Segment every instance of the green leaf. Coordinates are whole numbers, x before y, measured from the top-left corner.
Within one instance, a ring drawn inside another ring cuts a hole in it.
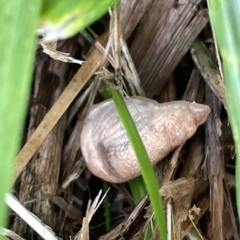
[[[239,26],[240,0],[209,0],[208,2],[210,18],[212,27],[222,59],[223,63],[223,70],[224,78],[226,86],[226,93],[228,109],[229,116],[233,133],[235,143],[236,153],[236,177],[237,199],[238,214],[240,217],[240,116],[239,112],[240,94],[240,31]]]
[[[162,240],[167,240],[167,236],[165,218],[163,207],[159,191],[157,180],[154,173],[151,163],[144,145],[139,134],[134,122],[122,97],[120,93],[116,90],[112,88],[112,95],[116,108],[121,119],[136,156],[137,157],[143,179],[148,193],[155,217],[157,226],[159,230],[160,234]]]
[[[50,40],[67,38],[73,35],[82,30],[88,26],[107,12],[108,8],[111,7],[120,0],[106,0],[102,1],[96,0],[73,0],[69,1],[65,0],[43,0],[43,4],[41,14],[41,23],[39,31],[46,33],[45,39]]]
[[[19,149],[22,131],[24,127],[24,120],[30,88],[32,71],[36,45],[36,31],[41,5],[41,0],[27,1],[29,0],[9,0],[0,2],[0,31],[1,29],[0,40],[1,51],[0,58],[0,131],[1,140],[0,143],[0,167],[1,171],[0,178],[0,226],[4,226],[6,223],[7,211],[4,203],[5,193],[10,189],[12,182],[11,175],[12,173],[14,160]]]

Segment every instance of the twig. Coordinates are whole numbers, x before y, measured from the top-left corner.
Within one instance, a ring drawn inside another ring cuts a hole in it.
[[[95,72],[98,68],[101,63],[102,59],[102,54],[95,48],[88,58],[86,62],[79,70],[65,89],[57,101],[46,115],[35,131],[29,139],[29,141],[25,144],[20,152],[17,157],[15,164],[15,170],[13,178],[14,182],[15,181],[34,154],[40,146],[46,137],[66,110],[85,84]],[[105,33],[101,38],[101,42],[105,42],[108,36],[108,33]]]

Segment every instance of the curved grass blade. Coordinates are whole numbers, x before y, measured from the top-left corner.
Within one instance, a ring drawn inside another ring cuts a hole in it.
[[[159,230],[160,235],[162,240],[167,240],[167,236],[165,218],[162,202],[159,192],[158,185],[151,163],[144,145],[138,132],[133,120],[123,99],[120,93],[116,90],[112,88],[112,95],[116,108],[124,126],[135,153],[138,160],[142,176],[144,180],[149,196],[152,207],[155,214],[156,223]]]
[[[240,1],[238,0],[233,0],[229,1],[223,0],[208,0],[210,19],[212,27],[223,62],[223,70],[224,78],[226,86],[226,93],[229,116],[233,133],[235,143],[236,153],[236,177],[237,199],[238,214],[240,217],[240,116],[239,112],[240,96],[240,35],[239,23]]]

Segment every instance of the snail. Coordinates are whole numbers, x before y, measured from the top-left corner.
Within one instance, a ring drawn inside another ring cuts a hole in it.
[[[80,141],[82,153],[88,168],[94,175],[109,182],[116,183],[125,182],[140,175],[140,171],[135,154],[119,116],[112,99],[101,102],[91,107],[86,117],[84,125],[81,134]],[[192,102],[180,101],[176,101],[160,104],[153,100],[143,97],[132,97],[128,98],[123,98],[126,104],[138,130],[149,156],[152,165],[157,163],[176,147],[182,144],[194,134],[199,126],[205,122],[210,111],[208,106]]]

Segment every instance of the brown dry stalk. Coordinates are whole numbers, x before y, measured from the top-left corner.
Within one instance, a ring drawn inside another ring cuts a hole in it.
[[[80,91],[90,78],[93,75],[100,65],[102,60],[102,54],[99,50],[95,48],[90,54],[87,60],[83,66],[79,69],[61,95],[57,101],[46,115],[35,131],[21,150],[18,155],[15,162],[15,169],[13,179],[14,182],[18,177],[23,169],[33,156],[49,133],[53,128],[58,121],[68,108],[69,106]],[[99,38],[102,45],[107,41],[108,31]]]

